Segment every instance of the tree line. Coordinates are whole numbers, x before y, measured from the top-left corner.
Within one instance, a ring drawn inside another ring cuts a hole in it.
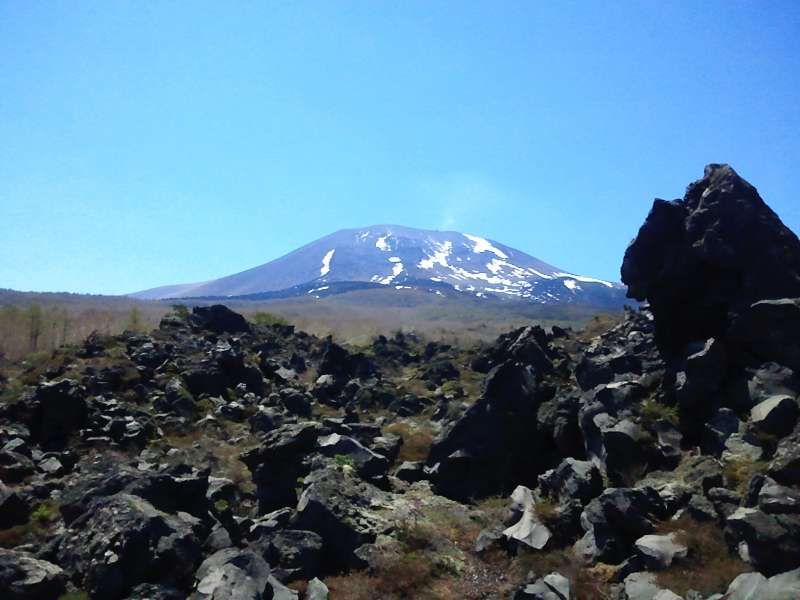
[[[126,329],[136,331],[147,331],[156,325],[164,311],[144,311],[138,306],[106,308],[92,307],[79,308],[56,305],[43,305],[35,301],[23,306],[12,304],[7,304],[0,307],[0,358],[15,360],[31,353],[50,352],[61,345],[79,343],[94,331],[106,334],[116,334]]]

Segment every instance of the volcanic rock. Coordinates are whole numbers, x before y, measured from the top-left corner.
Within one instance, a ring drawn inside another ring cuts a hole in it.
[[[683,199],[670,202],[657,200],[636,238],[627,249],[621,270],[622,280],[628,287],[628,297],[648,301],[656,318],[656,339],[664,356],[671,357],[681,352],[690,341],[724,336],[734,316],[741,313],[760,300],[800,296],[800,241],[762,200],[756,189],[744,180],[729,165],[711,164],[706,167],[703,178],[689,186]]]

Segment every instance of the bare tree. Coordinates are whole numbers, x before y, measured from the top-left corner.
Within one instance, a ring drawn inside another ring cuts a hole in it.
[[[33,352],[37,351],[40,337],[42,332],[43,315],[42,310],[40,305],[36,303],[32,303],[26,310],[26,316],[29,327],[29,346],[31,351]]]

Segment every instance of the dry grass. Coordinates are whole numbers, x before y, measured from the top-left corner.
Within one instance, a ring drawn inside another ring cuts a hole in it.
[[[426,552],[427,547],[422,538],[417,537],[417,530],[403,542],[403,550],[398,554],[387,552],[377,559],[374,570],[370,572],[354,572],[341,576],[328,578],[325,582],[329,589],[332,597],[350,600],[372,600],[377,597],[383,600],[399,600],[412,599],[443,600],[456,597],[435,592],[434,581],[444,575]],[[408,546],[409,541],[413,546]]]
[[[505,520],[509,511],[509,498],[505,496],[491,496],[480,500],[475,503],[475,507],[481,514],[480,521],[482,525],[486,526],[502,524]]]
[[[169,434],[163,439],[168,446],[183,450],[190,454],[197,453],[197,462],[208,462],[212,468],[213,475],[217,477],[229,478],[241,491],[248,493],[254,492],[255,488],[248,468],[238,457],[247,449],[240,445],[227,442],[216,438],[199,430],[195,430],[184,434]],[[232,430],[227,432],[229,437],[233,437],[240,432],[234,428],[242,426],[240,425],[226,422],[226,426]]]
[[[312,403],[312,416],[314,419],[335,418],[342,416],[342,410],[319,402]]]
[[[568,549],[533,552],[522,551],[516,556],[510,556],[504,549],[492,548],[479,556],[470,550],[482,526],[483,519],[477,519],[478,511],[462,511],[450,506],[420,506],[416,517],[402,524],[396,531],[397,544],[388,549],[374,562],[372,570],[355,572],[325,579],[333,599],[363,600],[379,598],[383,600],[485,600],[511,597],[532,571],[540,576],[556,571],[568,576],[580,600],[609,600],[609,583],[613,570],[583,568]],[[475,507],[487,514],[503,511],[506,499],[493,498]]]
[[[434,437],[434,435],[429,425],[422,423],[413,423],[409,421],[401,421],[389,425],[384,428],[384,432],[399,435],[404,440],[399,453],[398,461],[423,461],[427,459]]]
[[[528,573],[533,572],[538,577],[554,572],[558,572],[569,579],[575,592],[575,597],[581,600],[607,600],[611,598],[610,583],[614,570],[606,568],[601,564],[592,568],[586,568],[578,561],[569,548],[544,551],[526,551],[511,559],[506,571],[510,581],[515,582],[513,588],[527,578]]]
[[[433,525],[433,529],[435,534],[447,540],[461,550],[470,552],[482,528],[480,522],[467,516],[466,514],[458,513],[452,511],[440,509],[428,512],[428,518]]]
[[[660,586],[667,588],[679,595],[684,595],[690,590],[694,589],[705,595],[724,592],[732,580],[741,573],[748,572],[753,569],[737,557],[731,554],[724,538],[723,530],[715,524],[697,522],[688,518],[684,518],[659,524],[658,532],[662,534],[676,533],[680,542],[685,544],[689,550],[687,558],[674,564],[668,569],[657,574],[657,580]]]
[[[579,340],[587,343],[594,338],[607,332],[620,323],[623,317],[623,313],[601,313],[594,316],[589,319],[581,330],[578,332],[577,337]]]
[[[534,505],[534,510],[537,516],[542,522],[543,524],[547,525],[558,521],[559,517],[558,504],[549,500],[542,500]]]
[[[750,481],[753,476],[760,472],[766,471],[767,463],[763,461],[752,461],[744,459],[732,459],[726,461],[723,468],[723,475],[728,488],[732,488],[742,494],[746,492]]]

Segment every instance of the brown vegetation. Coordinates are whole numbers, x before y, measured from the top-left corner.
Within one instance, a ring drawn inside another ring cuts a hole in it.
[[[398,458],[399,461],[422,461],[426,459],[430,450],[434,437],[432,430],[427,422],[419,422],[401,421],[391,424],[384,428],[383,432],[398,435],[404,440]]]
[[[727,486],[734,489],[740,493],[745,493],[752,477],[759,472],[765,471],[767,467],[767,463],[760,461],[753,461],[745,459],[730,459],[724,462],[723,473]]]
[[[679,541],[687,546],[689,551],[687,558],[675,563],[668,569],[657,574],[657,580],[659,585],[683,596],[692,589],[707,595],[724,592],[732,580],[741,573],[748,572],[753,569],[731,553],[725,541],[722,528],[713,523],[701,523],[686,517],[677,520],[661,523],[657,531],[662,534],[676,533]]]

